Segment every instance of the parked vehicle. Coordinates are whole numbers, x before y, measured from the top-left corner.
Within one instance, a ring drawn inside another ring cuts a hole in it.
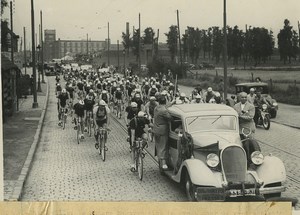
[[[237,94],[241,92],[245,92],[249,94],[251,88],[254,88],[255,92],[258,88],[259,89],[263,92],[261,92],[262,96],[266,98],[266,99],[269,104],[268,112],[270,113],[271,118],[275,118],[277,114],[278,108],[278,104],[275,99],[272,98],[269,93],[269,87],[267,83],[261,82],[250,82],[248,83],[243,83],[237,84],[235,85],[236,93]]]
[[[266,198],[275,197],[279,197],[285,189],[283,185],[286,179],[286,171],[283,162],[278,158],[272,155],[263,155],[259,148],[253,146],[251,150],[245,148],[244,137],[241,141],[239,130],[238,116],[235,110],[225,105],[217,104],[183,104],[170,106],[168,110],[173,119],[170,123],[169,142],[169,158],[167,162],[169,169],[161,172],[166,175],[174,181],[184,185],[188,199],[192,201],[223,201],[227,199],[238,198],[248,196],[255,197],[263,195]]]

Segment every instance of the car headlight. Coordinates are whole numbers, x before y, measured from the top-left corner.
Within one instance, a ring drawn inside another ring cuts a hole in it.
[[[266,110],[267,109],[267,105],[265,104],[263,104],[262,107],[263,110]]]
[[[206,162],[209,167],[216,167],[218,165],[220,160],[219,159],[218,155],[214,154],[215,153],[211,153],[207,155],[207,157]]]
[[[278,106],[278,104],[279,103],[275,102],[274,101],[273,106]]]
[[[261,165],[263,163],[264,159],[264,157],[262,153],[258,151],[254,151],[251,155],[251,161],[256,165]]]

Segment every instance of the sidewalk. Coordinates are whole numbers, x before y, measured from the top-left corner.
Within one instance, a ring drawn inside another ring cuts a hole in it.
[[[4,201],[17,201],[21,194],[21,190],[27,175],[39,137],[45,113],[45,109],[48,99],[48,84],[46,79],[46,83],[41,85],[42,92],[38,92],[37,95],[38,108],[32,109],[33,95],[27,96],[27,99],[19,99],[19,111],[7,119],[7,122],[3,124],[3,148],[4,170]]]

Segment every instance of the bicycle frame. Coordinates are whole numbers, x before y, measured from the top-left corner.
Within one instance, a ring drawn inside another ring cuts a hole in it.
[[[96,132],[97,132],[96,135],[97,133],[97,138],[99,153],[100,154],[103,161],[105,161],[106,157],[106,153],[107,149],[106,147],[107,133],[107,129],[102,127],[98,128]]]

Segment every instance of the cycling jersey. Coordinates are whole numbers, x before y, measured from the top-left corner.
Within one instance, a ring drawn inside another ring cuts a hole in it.
[[[85,105],[87,111],[92,111],[93,109],[93,107],[95,103],[94,99],[91,100],[86,98],[84,101]]]
[[[150,122],[147,118],[143,117],[137,117],[137,116],[132,119],[131,120],[129,124],[130,128],[130,129],[135,130],[135,137],[138,138],[142,138],[142,136],[145,132],[144,129],[146,124],[150,124]]]
[[[58,97],[58,98],[60,101],[60,103],[61,107],[65,107],[66,106],[66,102],[69,98],[68,94],[66,93],[64,94],[60,94]]]
[[[84,117],[84,113],[85,107],[84,103],[83,105],[79,103],[76,103],[74,106],[74,108],[75,114],[79,116],[80,117]]]
[[[115,94],[116,99],[118,99],[118,100],[122,99],[122,92],[120,91],[116,91]]]

